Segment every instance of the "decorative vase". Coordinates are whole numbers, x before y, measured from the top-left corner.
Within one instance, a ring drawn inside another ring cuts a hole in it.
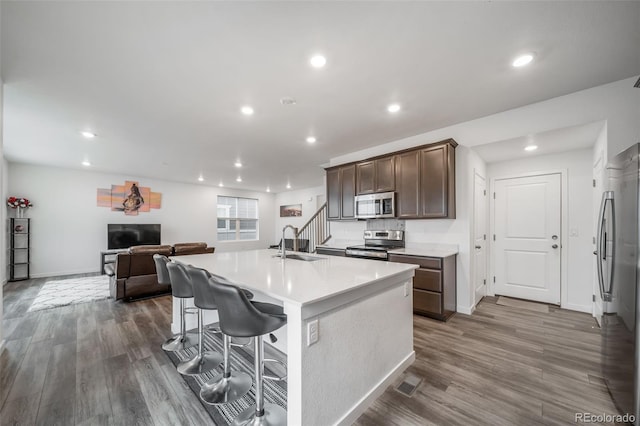
[[[19,207],[17,207],[16,217],[19,218],[23,218],[24,216],[23,208]]]

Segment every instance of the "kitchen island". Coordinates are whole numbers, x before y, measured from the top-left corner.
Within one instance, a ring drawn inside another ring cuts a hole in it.
[[[248,251],[180,256],[172,260],[203,268],[255,293],[255,300],[266,301],[282,305],[288,317],[287,327],[280,331],[278,348],[286,352],[288,365],[287,416],[289,425],[316,425],[351,424],[415,358],[413,347],[412,286],[415,265],[329,256],[313,255],[314,261],[279,258],[274,250],[254,250]],[[307,333],[308,323],[318,320],[318,341],[309,345]],[[174,300],[173,318],[174,330],[179,322],[177,300]],[[206,317],[210,322],[216,318]]]

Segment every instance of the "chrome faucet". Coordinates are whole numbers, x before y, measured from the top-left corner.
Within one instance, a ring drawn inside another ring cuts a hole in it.
[[[286,259],[286,249],[285,236],[285,232],[287,228],[291,228],[294,232],[293,247],[294,251],[296,251],[296,242],[298,230],[299,229],[291,225],[286,225],[283,229],[282,233],[281,246],[281,255],[282,259]]]

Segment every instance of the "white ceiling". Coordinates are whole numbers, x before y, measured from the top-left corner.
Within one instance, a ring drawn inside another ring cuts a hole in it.
[[[80,161],[89,159],[94,170],[196,183],[201,172],[208,184],[249,189],[282,191],[289,179],[294,189],[319,185],[324,175],[320,165],[339,155],[613,81],[637,75],[640,62],[640,2],[127,2],[2,2],[2,73],[4,81],[4,150],[8,160],[81,169]],[[538,58],[531,66],[516,70],[509,65],[514,55],[533,50]],[[309,56],[320,51],[329,59],[326,68],[318,71],[308,65]],[[384,109],[392,100],[403,104],[403,110],[393,117]],[[93,141],[83,140],[78,131],[90,129],[100,135]],[[238,111],[243,104],[253,105],[256,114],[247,118]],[[235,159],[242,159],[242,184],[236,183]],[[298,99],[295,106],[281,106],[278,100],[286,95]],[[319,139],[313,146],[303,140],[312,133]]]
[[[589,148],[594,145],[605,123],[601,121],[578,126],[573,126],[539,133],[477,146],[472,148],[485,162],[490,163],[526,158],[536,156]],[[524,147],[534,145],[538,147],[535,151],[525,151]]]

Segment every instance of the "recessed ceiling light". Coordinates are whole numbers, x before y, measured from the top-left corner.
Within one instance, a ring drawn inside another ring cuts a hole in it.
[[[237,177],[236,181],[238,182],[242,182],[242,178],[241,177]]]
[[[92,139],[96,137],[96,134],[88,131],[82,131],[81,134],[84,137],[90,139]]]
[[[222,182],[220,182],[218,186],[221,187],[223,187],[224,186]]]
[[[399,104],[395,103],[393,104],[388,105],[387,110],[387,111],[391,113],[395,113],[400,111],[401,107]]]
[[[198,181],[203,182],[204,180],[203,176],[199,176],[201,177],[198,177]]]
[[[287,183],[286,187],[287,189],[291,189],[291,184],[289,183]]]
[[[270,192],[270,188],[268,186],[266,189],[266,192]]]
[[[92,166],[90,165],[92,164],[88,161],[83,161],[81,164],[86,167]]]
[[[306,138],[306,141],[311,144],[315,143],[316,142],[316,138],[312,136],[310,136]]]
[[[315,68],[321,68],[325,66],[326,64],[326,59],[324,56],[320,55],[314,55],[310,60],[310,64]]]
[[[528,53],[517,57],[512,63],[513,68],[514,67],[520,67],[525,66],[532,62],[534,56],[532,53]]]
[[[539,147],[536,145],[529,145],[524,148],[526,152],[527,151],[533,151],[537,149]]]
[[[234,165],[236,168],[240,168],[242,167],[242,163],[240,161],[236,161],[234,164]]]
[[[244,106],[241,108],[241,112],[245,115],[253,115],[254,113],[254,111],[252,107],[250,106]]]

